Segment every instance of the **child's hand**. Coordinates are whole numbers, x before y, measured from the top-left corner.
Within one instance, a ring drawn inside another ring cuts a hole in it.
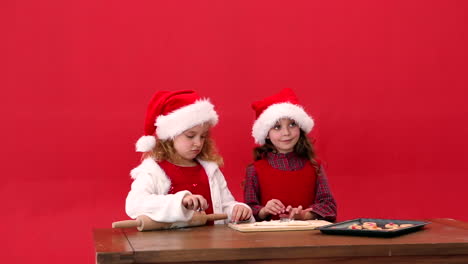
[[[290,213],[289,214],[289,218],[291,219],[302,220],[307,220],[312,218],[312,212],[311,214],[312,208],[302,209],[303,208],[300,204],[297,208],[294,208],[290,205],[286,208],[286,212]]]
[[[260,210],[259,214],[260,218],[264,219],[265,218],[269,215],[277,215],[285,212],[285,207],[281,201],[277,199],[272,199],[267,202],[267,204]]]
[[[183,198],[182,203],[184,206],[186,208],[190,210],[203,211],[207,209],[208,208],[208,204],[206,200],[203,196],[199,195],[187,195]]]
[[[252,216],[252,212],[251,209],[243,205],[238,204],[233,207],[231,218],[231,222],[238,223],[236,222],[248,220]]]

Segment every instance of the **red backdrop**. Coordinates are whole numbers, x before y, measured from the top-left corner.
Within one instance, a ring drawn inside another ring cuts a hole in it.
[[[313,132],[319,156],[326,162],[330,183],[339,205],[339,220],[363,217],[418,219],[436,217],[446,217],[468,220],[468,213],[463,208],[467,200],[465,177],[468,171],[467,104],[468,65],[467,2],[446,0],[432,1],[184,1],[6,1],[2,2],[2,26],[0,86],[2,90],[0,109],[3,124],[0,134],[3,179],[0,186],[3,226],[2,248],[11,263],[31,261],[48,257],[51,264],[68,257],[68,263],[93,263],[92,228],[109,227],[112,221],[125,219],[124,202],[131,183],[128,171],[139,163],[139,155],[134,152],[134,144],[142,132],[146,105],[153,92],[159,89],[194,89],[213,100],[220,115],[220,123],[214,130],[214,136],[226,163],[224,171],[234,196],[242,201],[241,181],[253,147],[250,131],[254,116],[249,103],[287,87],[293,88],[317,123]]]

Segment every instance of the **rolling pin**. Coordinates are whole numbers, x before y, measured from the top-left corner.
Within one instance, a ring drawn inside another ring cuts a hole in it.
[[[208,215],[204,212],[195,212],[192,218],[187,222],[177,222],[173,223],[159,222],[153,220],[145,215],[138,216],[135,220],[127,220],[115,222],[112,223],[112,228],[131,228],[136,227],[140,231],[158,230],[167,229],[178,228],[192,226],[200,226],[205,225],[207,221],[211,221],[227,219],[227,214],[208,214]]]

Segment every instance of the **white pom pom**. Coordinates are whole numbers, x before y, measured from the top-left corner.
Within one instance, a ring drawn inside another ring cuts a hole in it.
[[[152,150],[156,145],[156,138],[153,136],[143,136],[139,138],[136,144],[136,151],[139,152],[147,152]]]

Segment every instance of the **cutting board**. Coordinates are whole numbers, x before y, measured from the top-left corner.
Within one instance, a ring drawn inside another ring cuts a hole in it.
[[[244,223],[236,224],[230,223],[227,225],[231,228],[241,232],[255,232],[276,231],[287,231],[308,230],[312,230],[318,227],[328,225],[333,223],[323,220],[313,220],[301,221],[281,222],[278,220],[274,220],[270,221],[266,221],[253,223]]]

